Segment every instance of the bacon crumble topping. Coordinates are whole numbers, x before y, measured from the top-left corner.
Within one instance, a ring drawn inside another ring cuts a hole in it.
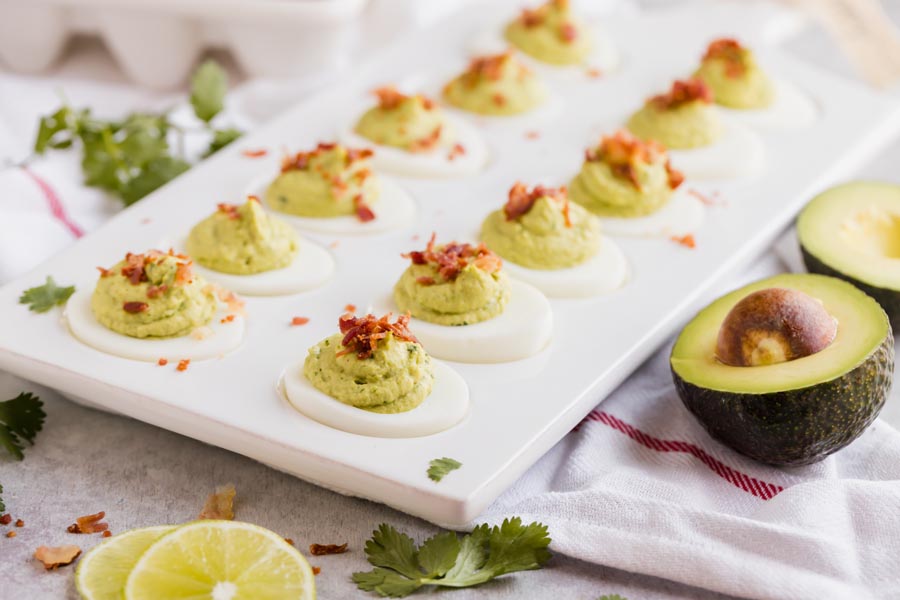
[[[744,48],[735,38],[719,38],[710,43],[703,57],[702,61],[711,60],[720,60],[724,62],[726,76],[734,78],[741,77],[745,72],[747,67],[744,55]]]
[[[108,530],[109,524],[101,520],[105,517],[105,512],[101,511],[97,513],[76,518],[76,522],[70,525],[67,529],[68,533],[79,534],[87,534],[98,533]]]
[[[61,566],[65,566],[71,564],[82,552],[78,546],[72,545],[66,545],[58,547],[50,547],[42,545],[38,547],[34,553],[34,558],[41,562],[46,570],[53,570]]]
[[[507,221],[513,221],[528,213],[537,201],[543,197],[547,197],[561,206],[561,210],[564,216],[566,227],[571,227],[570,206],[566,187],[552,188],[540,185],[534,186],[530,191],[522,182],[516,182],[510,190],[507,203],[502,207]]]
[[[406,95],[393,86],[382,86],[372,91],[378,99],[378,107],[385,110],[391,110],[397,108],[406,100],[410,98],[414,98],[420,100],[424,109],[429,110],[435,108],[435,103],[432,99],[420,94],[413,96]]]
[[[242,156],[249,158],[258,158],[266,156],[268,154],[268,150],[263,148],[257,149],[246,149],[242,151]]]
[[[694,78],[686,80],[678,80],[674,81],[669,91],[652,97],[648,100],[661,110],[671,110],[693,101],[700,101],[709,105],[713,100],[713,93],[710,87],[700,79]]]
[[[410,317],[409,313],[399,316],[394,323],[389,322],[393,313],[389,313],[379,318],[371,314],[359,318],[347,312],[339,318],[339,330],[344,336],[341,343],[344,349],[336,353],[338,357],[349,354],[355,353],[358,359],[368,359],[373,355],[379,342],[390,334],[399,341],[415,343],[419,343],[417,339],[408,329]]]
[[[217,486],[214,493],[209,494],[198,517],[200,519],[229,520],[234,520],[234,512],[233,507],[236,490],[234,485],[230,483],[223,486]]]
[[[311,159],[324,153],[333,150],[337,147],[337,143],[329,143],[319,142],[314,150],[306,151],[301,151],[294,154],[286,154],[282,159],[280,172],[283,173],[296,170],[307,170]],[[345,166],[348,166],[357,161],[366,159],[373,156],[374,152],[370,149],[362,149],[346,148]]]
[[[462,270],[471,264],[488,273],[498,272],[502,266],[502,260],[482,243],[475,245],[464,243],[451,242],[438,249],[436,247],[436,234],[433,233],[424,251],[413,251],[400,255],[404,258],[410,259],[413,264],[421,265],[432,264],[437,267],[438,274],[444,281],[454,281]],[[423,285],[430,285],[436,282],[432,282]]]
[[[470,87],[476,85],[479,80],[483,78],[493,81],[501,79],[503,72],[503,68],[506,62],[513,59],[513,54],[512,50],[508,50],[502,53],[493,55],[476,57],[471,60],[464,76],[467,83]]]
[[[310,555],[319,556],[345,553],[348,547],[348,543],[338,544],[322,544],[314,543],[309,546]]]
[[[292,318],[291,323],[292,326],[301,326],[306,324],[311,320],[306,317],[296,316]]]
[[[157,362],[158,365],[161,366],[166,366],[168,363],[168,359],[164,358],[159,358]]]
[[[149,304],[145,302],[133,301],[129,302],[124,302],[123,307],[124,311],[130,314],[138,314],[147,311],[149,308]]]
[[[693,234],[687,234],[682,236],[672,236],[670,239],[674,242],[687,248],[692,249],[696,249],[696,240]]]
[[[642,189],[635,166],[639,163],[650,164],[664,160],[670,189],[676,189],[684,180],[683,174],[671,166],[670,160],[664,147],[654,140],[644,141],[632,135],[623,129],[610,136],[603,136],[599,148],[588,149],[585,153],[585,160],[589,162],[606,162],[615,175],[627,180],[638,190]]]
[[[217,206],[218,211],[226,215],[228,219],[235,220],[240,219],[240,214],[238,210],[239,209],[238,205],[223,203],[218,203]]]
[[[176,253],[171,249],[166,253],[156,250],[151,250],[143,254],[127,253],[125,260],[126,264],[120,271],[121,275],[129,280],[132,285],[138,285],[149,281],[146,271],[147,267],[157,263],[166,257],[172,257],[176,259],[175,284],[182,284],[193,282],[192,262],[187,255]],[[169,289],[167,285],[156,286],[150,285],[147,290],[147,296],[152,299],[164,293]],[[101,277],[106,277],[114,273],[99,266]]]
[[[191,361],[189,360],[191,359],[180,359],[176,367],[176,371],[181,372],[183,372],[187,370]]]
[[[365,201],[362,194],[357,194],[353,199],[354,209],[356,216],[362,223],[369,222],[375,219],[376,215]]]

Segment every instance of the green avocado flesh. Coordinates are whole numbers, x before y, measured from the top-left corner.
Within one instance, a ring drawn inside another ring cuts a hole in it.
[[[806,267],[810,272],[833,276],[850,282],[877,300],[889,315],[894,330],[900,327],[900,185],[874,182],[851,182],[827,190],[809,202],[798,218],[797,232]]]
[[[677,392],[684,403],[711,435],[737,451],[762,462],[781,465],[799,465],[813,463],[849,444],[876,418],[884,403],[892,383],[894,355],[892,330],[887,316],[875,300],[848,283],[831,277],[805,274],[784,274],[756,282],[723,296],[698,313],[682,331],[673,348],[670,361]],[[726,365],[716,360],[715,353],[719,330],[731,308],[750,293],[768,288],[784,288],[798,290],[822,302],[828,313],[837,320],[837,334],[831,344],[817,353],[794,360],[765,366],[739,367]]]

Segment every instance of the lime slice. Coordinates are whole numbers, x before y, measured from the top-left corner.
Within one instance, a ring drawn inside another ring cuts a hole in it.
[[[132,530],[115,535],[92,549],[81,560],[76,568],[75,579],[77,588],[83,600],[121,600],[126,581],[133,567],[144,552],[148,548],[163,535],[173,530],[173,526],[159,526]]]
[[[128,600],[183,600],[190,599],[231,600],[311,600],[315,598],[315,582],[311,567],[301,553],[274,532],[254,525],[235,521],[201,520],[177,528],[151,545],[137,562],[127,580],[124,598]]]

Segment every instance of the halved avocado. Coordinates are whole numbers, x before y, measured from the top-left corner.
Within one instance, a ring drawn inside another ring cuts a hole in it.
[[[810,272],[833,276],[849,281],[877,300],[886,311],[895,330],[900,328],[900,186],[888,183],[859,181],[845,184],[829,189],[812,199],[798,217],[797,232],[805,264]]]
[[[739,452],[762,462],[778,465],[800,465],[813,463],[842,448],[858,437],[880,412],[892,384],[894,356],[892,329],[886,314],[876,301],[849,283],[830,277],[806,274],[784,274],[758,281],[721,297],[699,312],[680,334],[672,351],[670,362],[676,388],[683,402],[712,436]],[[762,366],[730,366],[719,361],[716,355],[720,328],[733,307],[752,293],[771,288],[797,290],[820,301],[838,324],[833,339],[824,349],[804,357]]]

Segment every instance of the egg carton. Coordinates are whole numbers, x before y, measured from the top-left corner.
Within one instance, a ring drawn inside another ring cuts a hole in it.
[[[71,35],[78,33],[98,34],[105,42],[125,73],[137,83],[154,88],[171,88],[184,82],[201,52],[208,48],[223,48],[229,50],[246,73],[253,76],[284,77],[317,76],[342,69],[348,64],[355,44],[358,21],[369,0],[97,0],[0,0],[0,59],[15,70],[30,73],[42,72],[58,59]]]

